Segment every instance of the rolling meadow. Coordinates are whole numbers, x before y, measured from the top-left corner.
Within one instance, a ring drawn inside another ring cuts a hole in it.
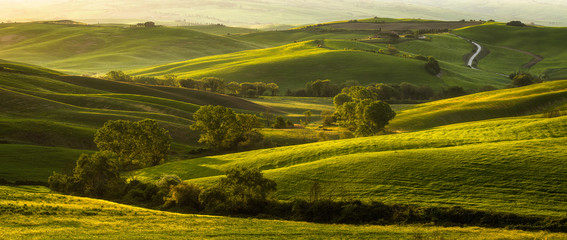
[[[563,50],[566,28],[536,26],[516,27],[497,22],[370,18],[305,25],[285,30],[269,30],[211,25],[140,28],[119,24],[0,23],[0,184],[0,239],[127,239],[186,238],[243,239],[256,238],[279,239],[566,239],[567,195],[567,69]],[[392,224],[377,221],[352,224],[299,221],[268,213],[207,215],[181,207],[156,206],[69,195],[48,189],[48,178],[55,172],[73,175],[79,156],[96,152],[95,133],[109,120],[154,120],[171,135],[171,144],[167,162],[120,172],[125,181],[157,185],[164,176],[176,175],[183,183],[203,189],[211,189],[224,179],[226,173],[235,168],[259,169],[265,178],[273,180],[277,187],[268,198],[290,208],[299,201],[311,203],[316,185],[318,198],[328,201],[415,207],[418,216],[429,214],[430,209],[450,209],[542,220],[543,224],[536,227],[527,224],[502,227],[446,222],[442,219]],[[333,113],[337,106],[332,97],[286,96],[288,92],[304,89],[309,82],[326,79],[338,85],[353,80],[360,86],[375,86],[379,83],[390,84],[395,91],[403,92],[401,83],[430,87],[435,94],[426,101],[384,99],[396,113],[384,130],[375,136],[355,137],[337,123],[325,125],[323,113]],[[237,113],[258,116],[258,131],[263,137],[255,147],[218,150],[199,142],[200,132],[192,128],[201,106],[220,105]],[[245,98],[238,95],[181,86],[181,80],[215,77],[240,84],[252,82],[276,83],[280,93]],[[176,79],[170,84],[143,84],[139,82],[109,80],[104,74],[117,69],[134,78]],[[517,87],[508,75],[525,72],[538,78],[533,84]],[[475,49],[470,40],[479,43],[484,49],[471,69],[465,64]],[[426,69],[427,57],[433,57],[439,64],[440,72],[434,75]],[[292,126],[281,129],[272,127],[277,116],[290,120]],[[464,93],[456,97],[439,97],[451,87],[459,87]]]

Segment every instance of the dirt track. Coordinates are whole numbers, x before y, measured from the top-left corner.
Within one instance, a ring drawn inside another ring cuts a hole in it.
[[[526,51],[512,48],[508,47],[501,46],[501,48],[503,48],[526,54],[532,56],[533,58],[527,63],[522,66],[524,68],[530,69],[528,68],[530,68],[544,59],[543,57]]]

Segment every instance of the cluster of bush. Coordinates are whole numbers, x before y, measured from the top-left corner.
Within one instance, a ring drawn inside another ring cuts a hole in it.
[[[245,97],[255,97],[264,95],[267,91],[270,95],[275,96],[279,91],[279,86],[275,83],[253,82],[255,83],[247,82],[242,83],[232,82],[227,83],[224,79],[216,77],[205,77],[197,80],[191,79],[179,79],[174,75],[170,74],[166,75],[162,78],[159,78],[147,76],[139,76],[133,77],[128,75],[121,71],[111,71],[106,74],[104,78],[108,80],[140,83],[152,85],[170,86],[196,89],[204,91],[209,91],[219,93],[223,93]]]
[[[227,171],[226,176],[222,178],[212,187],[205,189],[191,183],[184,182],[178,177],[174,175],[164,175],[155,183],[146,183],[135,180],[126,183],[122,179],[121,184],[107,185],[104,192],[113,194],[96,196],[125,203],[179,212],[212,214],[238,216],[251,216],[323,223],[370,224],[433,224],[443,226],[474,226],[567,232],[567,218],[528,216],[510,213],[466,209],[459,207],[422,207],[406,204],[387,204],[380,202],[363,202],[358,200],[338,201],[320,198],[320,188],[312,188],[309,194],[309,199],[296,199],[289,201],[278,201],[270,198],[271,193],[275,191],[277,186],[275,182],[264,177],[258,169],[237,168]],[[54,184],[50,178],[50,186],[53,190],[69,193],[91,196],[86,193],[76,192],[80,189],[66,189]],[[84,169],[75,171],[75,181],[84,181],[91,177],[81,173]],[[83,164],[78,162],[77,169]],[[116,176],[117,172],[110,174]],[[92,169],[101,169],[97,167]]]
[[[543,82],[543,81],[542,77],[533,76],[532,74],[524,72],[517,72],[513,73],[508,76],[512,81],[512,83],[511,83],[513,87],[521,87],[537,83],[539,83]]]
[[[514,26],[523,27],[527,25],[525,24],[520,21],[514,20],[516,21],[511,21],[506,24],[506,25],[510,26]]]

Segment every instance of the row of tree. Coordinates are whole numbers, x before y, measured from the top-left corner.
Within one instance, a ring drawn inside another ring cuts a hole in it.
[[[319,80],[308,82],[305,86],[305,88],[294,91],[288,90],[286,93],[287,96],[310,97],[331,97],[335,96],[345,89],[352,87],[366,88],[368,90],[367,94],[373,95],[369,98],[391,102],[406,102],[430,100],[461,96],[468,93],[461,87],[454,86],[437,92],[437,93],[429,86],[420,86],[405,82],[398,84],[390,84],[380,83],[364,87],[355,81],[348,81],[341,84],[337,84],[327,79],[328,80]],[[439,71],[433,63],[430,70],[434,72]]]
[[[171,74],[166,75],[162,78],[159,78],[147,76],[139,76],[133,77],[128,75],[121,71],[111,71],[106,74],[104,78],[110,80],[128,82],[134,82],[153,85],[170,86],[189,88],[226,94],[236,95],[244,97],[254,97],[261,96],[267,93],[268,95],[274,96],[279,93],[279,86],[275,83],[253,82],[246,82],[242,83],[234,82],[226,82],[224,79],[216,77],[205,77],[197,80],[191,79],[180,79]]]

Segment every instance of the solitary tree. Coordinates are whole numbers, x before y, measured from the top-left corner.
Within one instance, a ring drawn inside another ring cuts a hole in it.
[[[279,86],[275,83],[268,83],[267,86],[270,91],[271,91],[271,95],[274,96],[275,96],[275,94],[279,92]]]
[[[305,126],[307,126],[311,121],[312,114],[310,110],[306,111],[303,113],[305,118],[304,125]]]
[[[144,120],[136,122],[132,122],[125,120],[110,120],[104,124],[102,128],[98,129],[95,135],[94,141],[100,151],[111,151],[117,155],[121,169],[129,169],[156,165],[166,160],[170,149],[171,142],[171,138],[168,131],[160,127],[156,121],[152,120]]]
[[[258,140],[258,133],[253,129],[260,125],[258,118],[254,115],[246,114],[237,114],[232,111],[232,109],[221,106],[216,106],[208,105],[202,107],[194,113],[193,118],[195,119],[195,123],[191,125],[191,129],[201,131],[199,142],[204,143],[213,148],[220,149],[224,149],[233,148],[237,146],[239,142],[243,142],[249,140],[248,137],[253,137]]]
[[[355,93],[357,97],[353,97],[345,93],[342,93],[336,96],[335,99],[342,94],[342,99],[347,100],[349,96],[351,100],[336,106],[336,110],[334,116],[339,125],[355,132],[357,136],[367,136],[374,135],[382,131],[389,121],[395,117],[395,113],[386,102],[366,97],[370,96],[374,97],[357,88],[350,91],[348,91]],[[358,97],[364,97],[366,98],[359,98]]]

